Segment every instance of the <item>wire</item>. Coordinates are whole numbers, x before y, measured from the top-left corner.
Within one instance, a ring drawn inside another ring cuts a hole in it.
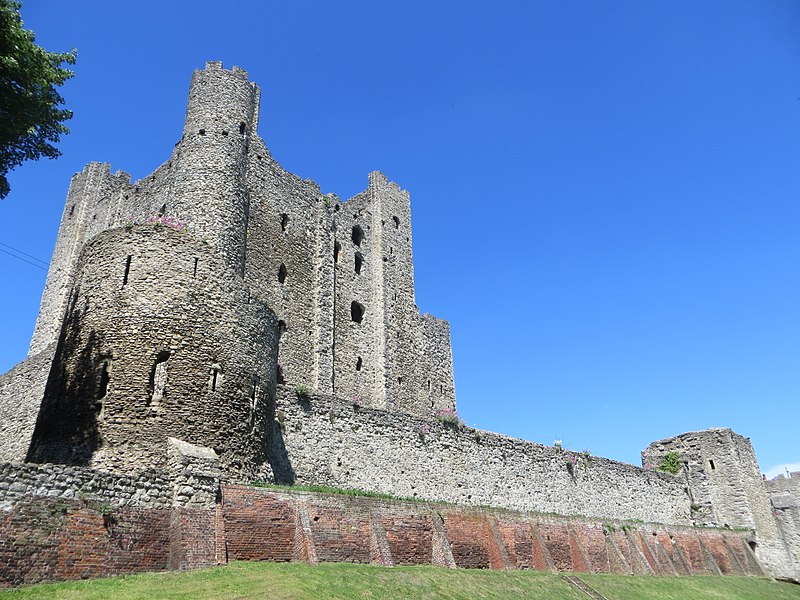
[[[1,245],[27,257],[32,259],[40,263],[46,267],[49,266],[47,262],[27,253],[16,248],[6,243],[0,242],[0,246]]]
[[[6,254],[35,267],[46,272],[47,268],[21,257],[16,255],[0,247],[0,252],[6,253]]]

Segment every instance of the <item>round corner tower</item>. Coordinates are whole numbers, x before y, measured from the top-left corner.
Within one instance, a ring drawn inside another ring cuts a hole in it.
[[[84,248],[77,265],[74,285],[54,364],[28,457],[29,461],[83,464],[114,471],[134,471],[166,465],[168,436],[215,449],[226,472],[252,477],[265,463],[274,394],[277,353],[277,320],[267,305],[252,300],[244,281],[232,274],[211,248],[188,233],[147,225],[103,232]]]
[[[260,96],[259,87],[248,80],[246,71],[236,67],[226,71],[220,62],[209,62],[204,69],[195,71],[191,81],[185,121],[181,140],[178,145],[175,160],[174,182],[167,203],[167,211],[184,219],[196,233],[218,251],[226,265],[241,276],[244,268],[249,201],[245,178],[250,141],[257,127]]]

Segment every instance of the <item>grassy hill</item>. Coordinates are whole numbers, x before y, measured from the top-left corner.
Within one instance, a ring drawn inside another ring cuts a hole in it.
[[[559,575],[526,571],[508,571],[450,570],[432,567],[398,567],[392,568],[345,564],[323,564],[316,566],[301,564],[246,563],[240,562],[221,567],[187,572],[172,572],[113,577],[107,579],[39,585],[0,591],[0,600],[46,599],[71,600],[122,600],[147,599],[194,600],[255,599],[296,600],[332,598],[343,599],[473,599],[480,598],[554,600],[587,600],[588,596],[571,585]],[[580,574],[581,579],[610,600],[800,600],[800,586],[757,578],[735,577],[641,577]]]

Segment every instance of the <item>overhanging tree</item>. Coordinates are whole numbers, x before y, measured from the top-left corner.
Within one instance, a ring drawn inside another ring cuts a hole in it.
[[[61,135],[69,132],[64,122],[72,117],[72,112],[59,106],[65,101],[56,89],[75,73],[63,66],[75,64],[76,51],[65,53],[48,52],[36,44],[34,33],[24,29],[19,13],[20,3],[14,0],[0,0],[0,199],[4,198],[11,190],[6,176],[9,171],[26,160],[33,160],[41,157],[54,158],[59,156],[60,152],[53,144],[58,142]]]

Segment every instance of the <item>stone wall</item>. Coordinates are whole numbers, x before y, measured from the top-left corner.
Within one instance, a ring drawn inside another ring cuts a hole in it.
[[[752,529],[757,533],[753,541],[759,561],[774,575],[789,577],[796,573],[781,536],[781,532],[774,517],[754,451],[749,440],[728,429],[720,428],[688,433],[652,443],[642,454],[644,464],[659,465],[669,452],[677,452],[681,469],[677,476],[685,481],[693,503],[693,519],[696,524],[711,524]]]
[[[21,461],[25,459],[49,375],[50,375],[55,345],[54,343],[37,354],[29,357],[4,374],[0,376],[0,461]]]
[[[133,476],[118,475],[81,467],[46,464],[1,463],[0,471],[0,586],[25,584],[64,579],[77,579],[178,568],[195,568],[216,564],[215,507],[196,503],[193,499],[208,497],[201,488],[186,505],[176,505],[176,489],[183,489],[192,481],[181,473],[143,472]],[[218,483],[216,479],[213,484],[214,498]],[[186,463],[184,469],[193,470]]]
[[[307,400],[297,398],[292,389],[279,389],[276,410],[276,430],[271,461],[276,480],[280,483],[318,484],[469,505],[489,505],[521,510],[690,525],[690,500],[684,490],[684,481],[672,475],[643,469],[602,458],[591,457],[474,429],[458,429],[429,420],[363,407],[329,397],[315,396]]]
[[[773,509],[773,513],[781,532],[783,540],[792,561],[795,575],[794,579],[800,582],[800,472],[793,472],[790,478],[781,477],[766,481],[765,485]]]

